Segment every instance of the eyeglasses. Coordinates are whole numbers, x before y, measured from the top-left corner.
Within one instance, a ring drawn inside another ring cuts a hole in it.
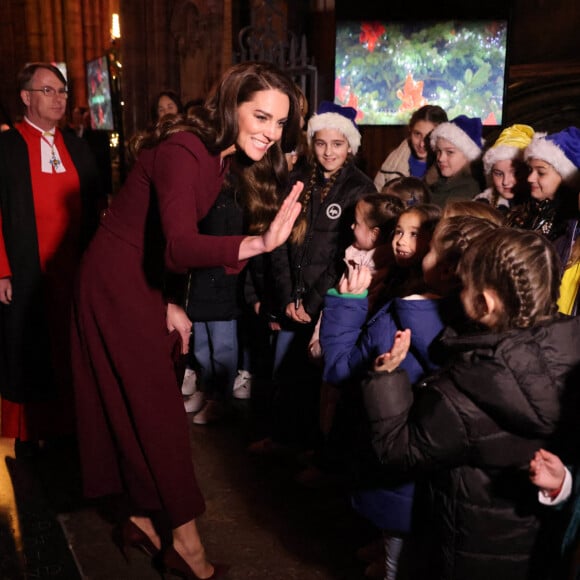
[[[45,96],[50,97],[54,97],[58,95],[59,97],[68,98],[68,92],[66,88],[61,88],[57,89],[47,86],[45,86],[38,89],[26,89],[27,91],[32,92],[42,92]]]

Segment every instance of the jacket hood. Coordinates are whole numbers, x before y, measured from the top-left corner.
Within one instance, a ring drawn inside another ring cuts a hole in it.
[[[528,437],[544,437],[553,433],[559,423],[562,413],[562,402],[569,389],[577,390],[580,379],[580,318],[559,316],[549,322],[527,329],[517,330],[499,334],[485,333],[459,337],[448,337],[444,339],[448,347],[458,355],[449,371],[449,375],[458,389],[471,399],[503,429]]]

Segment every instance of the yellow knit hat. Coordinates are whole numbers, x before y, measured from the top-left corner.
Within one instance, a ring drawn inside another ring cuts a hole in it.
[[[483,156],[484,169],[486,174],[490,173],[494,164],[498,161],[505,160],[512,160],[518,158],[523,158],[523,151],[530,143],[534,135],[534,129],[527,125],[519,124],[515,124],[503,130],[493,145]]]

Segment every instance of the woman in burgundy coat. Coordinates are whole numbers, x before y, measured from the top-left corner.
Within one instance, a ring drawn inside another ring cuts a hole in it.
[[[131,517],[115,530],[121,547],[132,546],[146,551],[170,571],[184,578],[216,578],[221,572],[208,561],[194,519],[204,511],[204,501],[194,474],[187,421],[171,355],[176,347],[187,352],[191,323],[181,308],[167,297],[167,272],[184,273],[190,268],[223,266],[229,272],[240,270],[249,258],[272,250],[285,241],[301,208],[297,200],[303,185],[299,182],[280,205],[278,200],[287,178],[283,149],[291,147],[299,129],[299,108],[293,81],[274,66],[266,63],[244,63],[231,68],[202,108],[189,118],[170,116],[142,140],[139,156],[125,184],[112,203],[82,261],[75,294],[72,350],[84,490],[88,497],[125,493],[130,501]],[[197,225],[212,206],[223,183],[234,171],[241,184],[253,236],[206,236],[198,233]],[[163,547],[158,521],[169,521],[172,531],[172,544]]]

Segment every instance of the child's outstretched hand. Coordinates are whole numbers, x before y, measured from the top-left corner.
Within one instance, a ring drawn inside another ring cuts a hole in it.
[[[371,270],[366,266],[352,263],[345,260],[347,266],[347,270],[341,278],[338,284],[338,289],[341,294],[361,294],[369,288],[372,278]]]
[[[411,334],[410,328],[405,330],[396,332],[393,345],[390,351],[377,357],[374,364],[374,370],[377,371],[392,372],[398,367],[405,358],[410,346]]]
[[[565,477],[566,471],[565,467],[558,456],[544,449],[539,449],[535,454],[529,465],[529,475],[531,482],[540,488],[544,492],[549,493],[561,488]]]

